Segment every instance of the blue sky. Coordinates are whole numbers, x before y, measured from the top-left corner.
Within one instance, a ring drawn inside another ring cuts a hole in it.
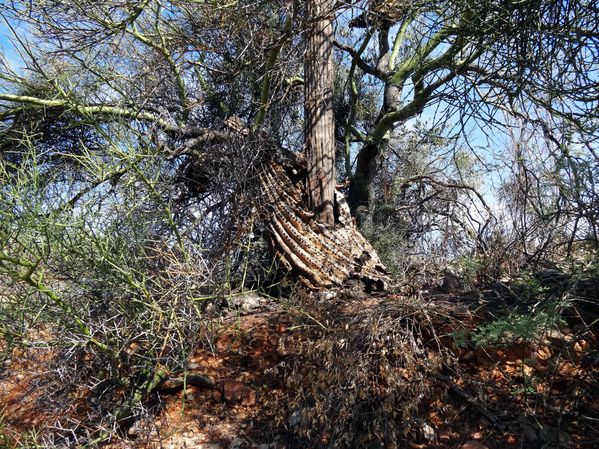
[[[11,40],[12,34],[11,30],[7,26],[5,22],[0,18],[0,52],[7,61],[13,70],[17,70],[22,64],[22,60],[18,52],[13,44]]]

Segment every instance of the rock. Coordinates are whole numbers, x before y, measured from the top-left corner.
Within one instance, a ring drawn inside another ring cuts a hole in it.
[[[324,300],[329,301],[333,299],[337,296],[338,292],[334,290],[325,290],[322,295]]]
[[[186,378],[186,384],[191,385],[202,388],[214,388],[215,384],[213,380],[209,377],[197,374],[188,374]]]
[[[553,286],[563,284],[567,284],[570,278],[570,276],[566,274],[559,270],[553,269],[548,269],[546,270],[540,271],[534,274],[534,278],[544,285]]]
[[[452,315],[459,318],[463,318],[468,317],[470,313],[468,307],[464,305],[456,305],[452,310]]]
[[[188,401],[192,401],[196,398],[195,397],[193,389],[189,388],[185,390],[184,395],[186,400]]]
[[[424,438],[430,441],[432,441],[436,440],[436,435],[435,431],[428,423],[424,423],[421,428]]]
[[[301,421],[301,411],[299,410],[295,410],[289,418],[288,421],[290,427],[293,428],[299,425]]]
[[[228,300],[229,307],[238,309],[244,312],[249,312],[259,308],[265,301],[266,299],[255,293],[251,292],[238,295],[231,296]]]
[[[142,429],[142,425],[141,421],[137,420],[139,421],[135,421],[127,431],[127,436],[130,438],[136,438],[139,436]]]
[[[170,378],[164,381],[160,386],[159,390],[162,392],[173,392],[183,388],[183,386],[194,386],[202,388],[214,388],[215,385],[211,378],[202,375],[196,374],[188,374],[185,378],[183,377]]]
[[[460,449],[489,449],[488,447],[479,442],[475,440],[470,440],[468,441],[462,445]]]
[[[364,283],[359,279],[350,279],[345,282],[343,294],[349,299],[361,300],[366,298],[367,296]]]

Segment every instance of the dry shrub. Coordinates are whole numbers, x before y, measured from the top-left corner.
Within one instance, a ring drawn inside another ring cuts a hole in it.
[[[295,431],[312,442],[319,441],[324,447],[362,447],[368,444],[394,448],[403,437],[415,436],[422,423],[418,421],[422,405],[432,402],[432,398],[442,394],[431,384],[432,374],[441,370],[442,354],[431,326],[426,311],[420,306],[412,304],[392,304],[382,299],[373,306],[366,306],[362,301],[355,304],[356,310],[346,307],[338,312],[331,325],[321,331],[319,336],[306,343],[291,361],[291,373],[286,382],[294,396],[290,402],[291,417],[289,423]]]

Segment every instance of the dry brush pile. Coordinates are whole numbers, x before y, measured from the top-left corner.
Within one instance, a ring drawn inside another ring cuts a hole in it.
[[[297,434],[321,447],[365,447],[369,444],[376,444],[380,447],[396,447],[399,442],[421,436],[424,413],[430,404],[444,395],[445,387],[435,380],[435,375],[441,371],[446,354],[436,335],[429,310],[419,304],[397,300],[393,298],[375,297],[368,300],[343,300],[332,307],[324,302],[316,305],[310,316],[322,325],[313,337],[304,343],[287,364],[290,368],[286,382],[291,394],[284,418]]]

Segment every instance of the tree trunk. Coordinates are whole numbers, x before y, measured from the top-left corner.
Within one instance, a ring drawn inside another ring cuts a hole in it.
[[[355,171],[350,183],[348,197],[348,204],[352,214],[356,219],[359,225],[363,224],[372,217],[375,196],[374,187],[374,179],[380,162],[381,150],[381,143],[376,143],[372,142],[365,145],[358,154]]]
[[[307,183],[310,208],[314,211],[319,221],[330,227],[334,226],[335,167],[334,163],[335,151],[333,103],[333,31],[332,22],[333,0],[308,0],[307,5],[308,28],[307,43],[304,67],[305,87],[305,135],[308,176]]]

